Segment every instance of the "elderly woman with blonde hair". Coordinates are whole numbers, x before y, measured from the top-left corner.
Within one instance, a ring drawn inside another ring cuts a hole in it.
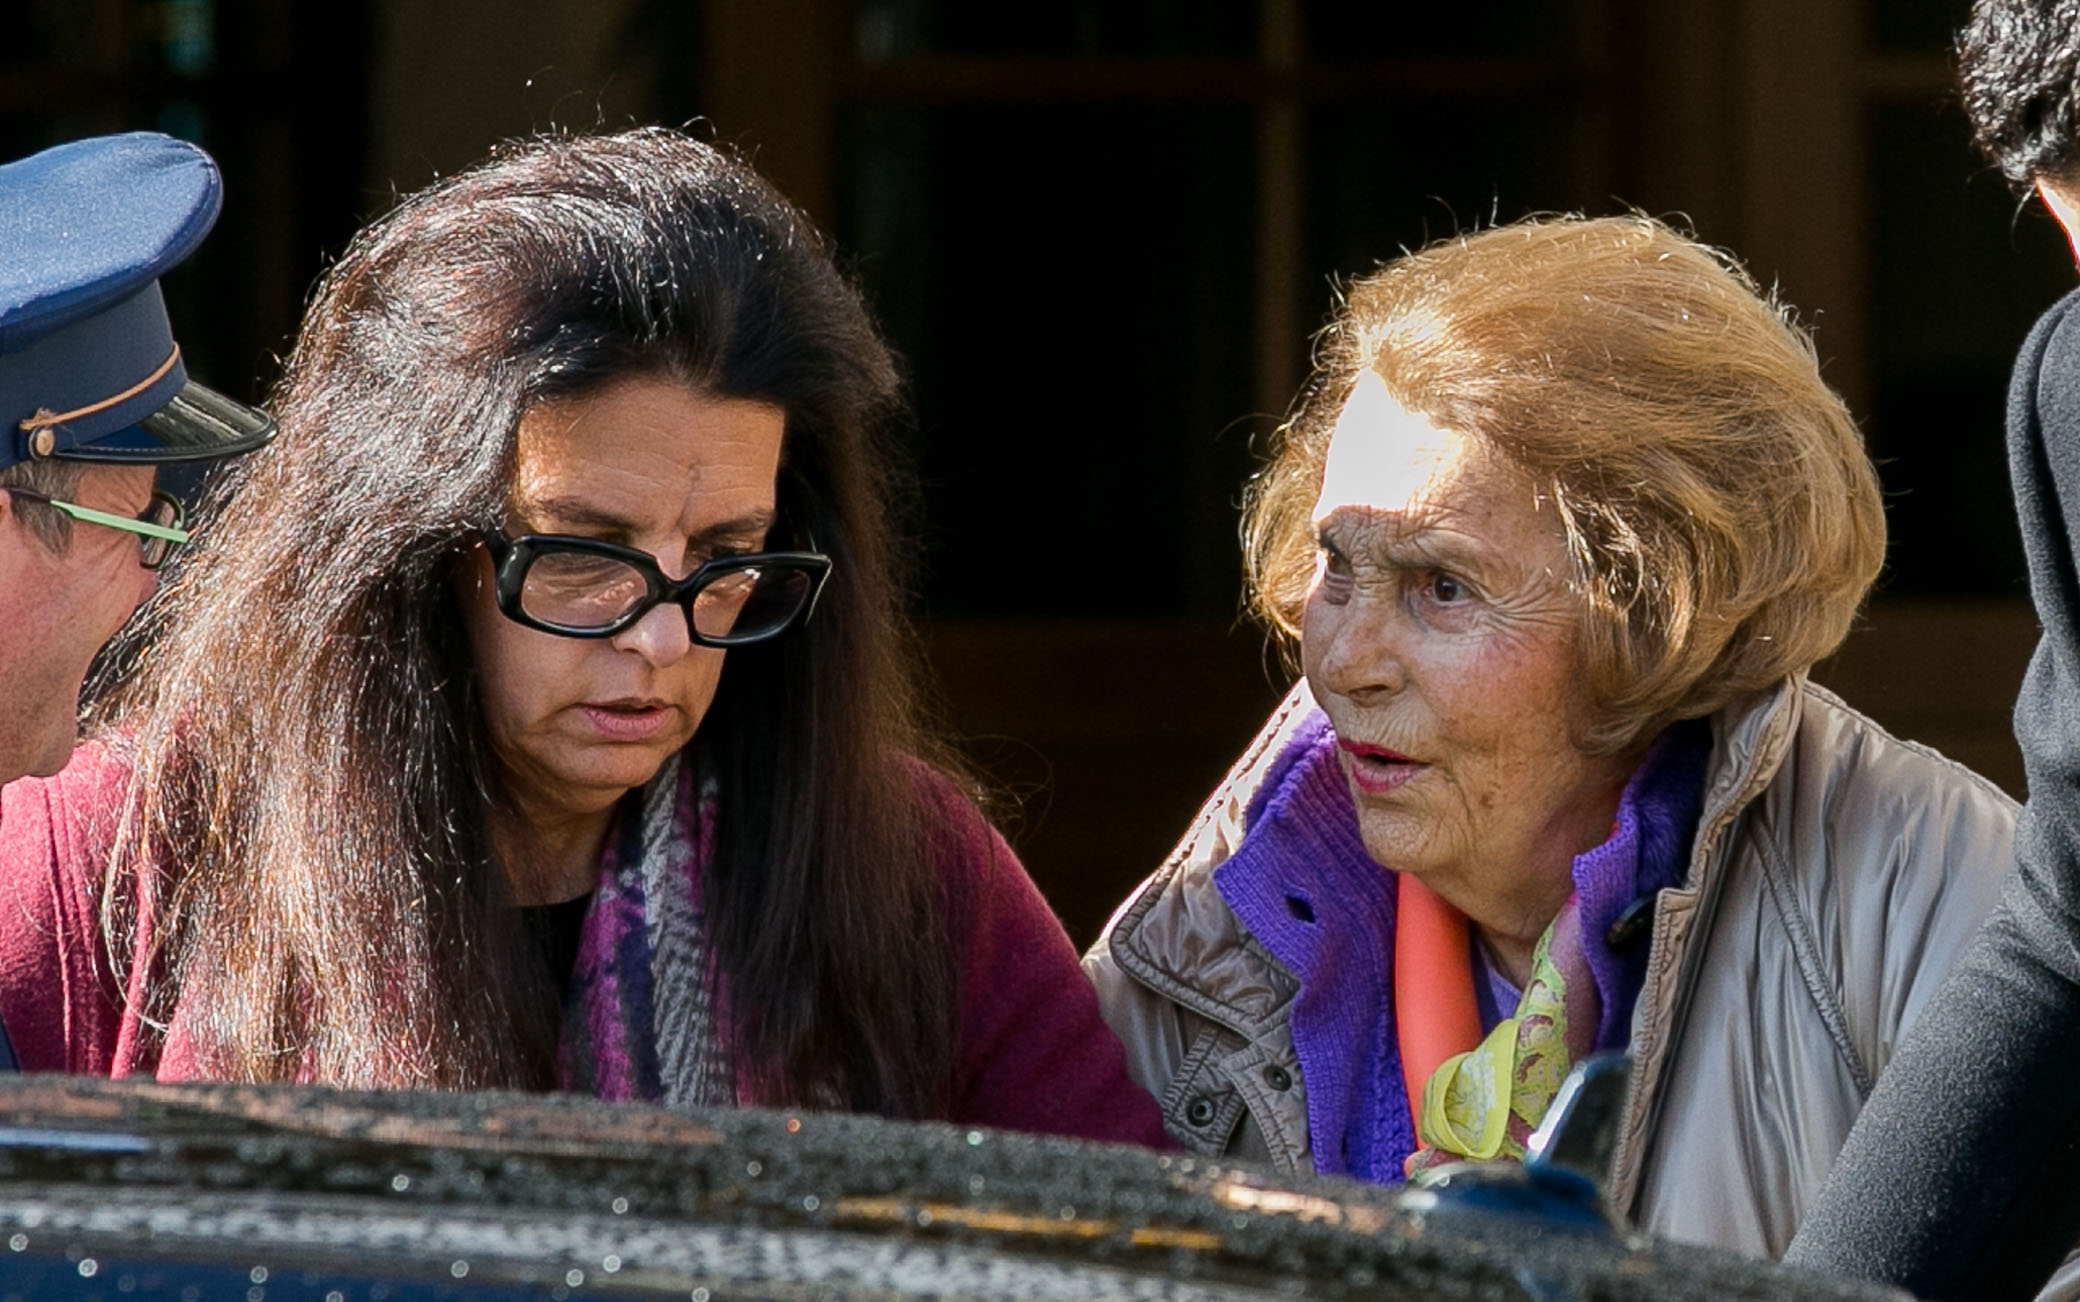
[[[1086,961],[1138,1079],[1162,1101],[1169,1132],[1192,1149],[1389,1182],[1460,1160],[1519,1158],[1571,1063],[1596,1051],[1630,1049],[1635,1067],[1608,1192],[1646,1230],[1759,1254],[1781,1253],[1900,1036],[1990,905],[2009,854],[2014,804],[1965,768],[1888,734],[1806,676],[1844,637],[1883,560],[1884,526],[1877,481],[1851,416],[1822,380],[1808,339],[1732,263],[1650,218],[1536,220],[1434,244],[1356,282],[1325,338],[1320,367],[1249,503],[1248,563],[1256,609],[1297,645],[1305,676],[1243,756],[1172,856],[1121,908]]]

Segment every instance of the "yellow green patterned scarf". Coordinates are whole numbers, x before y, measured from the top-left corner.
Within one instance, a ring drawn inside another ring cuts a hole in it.
[[[1532,972],[1513,1017],[1501,1021],[1476,1047],[1449,1058],[1427,1079],[1415,1111],[1419,1149],[1407,1159],[1406,1172],[1414,1180],[1439,1167],[1466,1160],[1522,1161],[1529,1141],[1574,1062],[1591,1051],[1599,1020],[1600,997],[1584,952],[1578,899],[1572,895],[1534,950]]]

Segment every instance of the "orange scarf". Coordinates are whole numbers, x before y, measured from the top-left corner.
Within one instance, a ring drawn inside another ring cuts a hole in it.
[[[1474,991],[1468,921],[1465,916],[1409,873],[1397,876],[1393,979],[1395,1023],[1409,1107],[1419,1122],[1426,1083],[1447,1060],[1478,1045],[1484,1037]]]
[[[1521,1160],[1533,1131],[1543,1118],[1573,1062],[1592,1050],[1600,1002],[1584,951],[1578,899],[1572,895],[1534,949],[1531,974],[1514,1013],[1484,1037],[1474,995],[1474,975],[1467,918],[1406,873],[1398,878],[1394,978],[1396,1027],[1418,1146],[1404,1167],[1411,1179],[1462,1160]]]

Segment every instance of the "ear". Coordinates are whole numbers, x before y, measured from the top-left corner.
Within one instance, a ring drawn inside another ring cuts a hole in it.
[[[30,522],[24,518],[18,508],[20,500],[10,486],[0,485],[0,551],[12,556],[23,555],[40,549],[47,556],[54,554],[56,550],[32,529]]]
[[[12,583],[16,578],[18,567],[31,563],[41,541],[32,535],[16,506],[17,500],[6,487],[0,487],[0,586]]]

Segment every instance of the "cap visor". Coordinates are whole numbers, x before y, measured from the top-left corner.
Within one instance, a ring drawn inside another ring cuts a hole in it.
[[[249,452],[265,445],[276,435],[275,421],[265,413],[229,398],[191,380],[169,403],[131,427],[108,438],[68,449],[58,455],[69,460],[138,464],[155,464],[208,460]]]

